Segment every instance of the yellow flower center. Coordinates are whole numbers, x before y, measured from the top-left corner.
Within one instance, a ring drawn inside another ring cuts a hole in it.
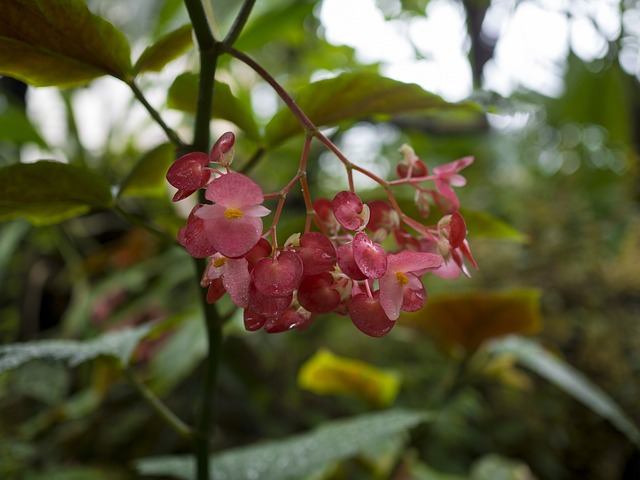
[[[213,265],[215,268],[219,268],[225,264],[227,260],[227,258],[225,257],[221,257],[214,260]]]
[[[409,281],[408,277],[402,272],[396,272],[396,276],[398,283],[402,286],[406,285]]]
[[[235,209],[227,209],[224,214],[227,219],[233,219],[242,218],[243,214],[241,210]]]

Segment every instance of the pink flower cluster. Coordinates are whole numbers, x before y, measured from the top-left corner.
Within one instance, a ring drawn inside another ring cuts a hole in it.
[[[428,273],[451,279],[467,273],[464,258],[476,267],[467,242],[465,221],[459,212],[459,201],[451,187],[464,185],[465,179],[457,172],[472,162],[471,157],[434,168],[432,176],[410,147],[403,146],[404,159],[397,167],[398,179],[387,184],[391,186],[406,184],[415,188],[418,208],[427,215],[432,202],[446,213],[435,226],[427,226],[404,215],[391,194],[388,201],[377,200],[366,204],[352,191],[340,191],[332,200],[321,198],[312,203],[313,219],[319,231],[306,230],[289,238],[282,247],[277,247],[275,225],[263,233],[263,218],[271,213],[263,204],[264,196],[260,187],[247,176],[230,170],[235,136],[227,132],[217,141],[209,155],[197,152],[185,155],[176,160],[167,173],[167,180],[178,189],[173,201],[182,200],[203,187],[208,204],[196,204],[177,238],[193,257],[210,259],[200,284],[208,289],[207,298],[212,304],[228,293],[233,303],[244,310],[245,329],[252,331],[262,329],[270,333],[306,328],[319,315],[332,312],[349,316],[358,329],[370,336],[382,337],[390,331],[402,311],[416,311],[424,305],[427,295],[421,278]],[[423,188],[423,182],[432,181],[436,189]],[[383,245],[394,245],[390,252]],[[267,240],[271,234],[274,246]]]

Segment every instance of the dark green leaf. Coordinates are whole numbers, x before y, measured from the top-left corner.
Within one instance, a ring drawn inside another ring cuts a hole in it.
[[[124,80],[131,72],[130,47],[124,35],[111,24],[102,18],[92,14],[83,0],[59,0],[53,1],[13,0],[2,4],[2,18],[0,22],[0,74],[9,75],[36,86],[65,85],[81,84],[102,75],[109,74]]]
[[[156,197],[165,195],[166,173],[170,165],[175,159],[175,147],[171,144],[163,144],[150,151],[141,158],[124,181],[120,190],[120,195],[135,197]]]
[[[18,109],[11,108],[0,115],[0,141],[8,141],[18,145],[30,142],[35,143],[43,147],[47,145],[24,113]]]
[[[184,54],[193,44],[191,24],[187,24],[169,33],[162,37],[154,44],[146,48],[137,61],[133,69],[136,74],[145,71],[161,71],[166,64]]]
[[[331,125],[346,120],[352,120],[379,115],[387,115],[454,107],[438,96],[426,91],[416,84],[406,84],[366,71],[351,73],[345,73],[337,77],[323,80],[310,84],[299,92],[296,102],[305,114],[318,126]],[[287,108],[278,112],[266,127],[266,138],[269,144],[273,146],[303,131],[293,114]]]
[[[248,105],[233,95],[229,86],[223,83],[215,81],[214,96],[212,104],[212,118],[221,118],[236,124],[250,138],[259,142],[260,136],[256,122]],[[196,113],[198,85],[198,75],[186,73],[177,77],[168,92],[168,107],[191,113]]]
[[[84,168],[51,161],[41,161],[31,164],[15,164],[0,169],[0,221],[24,216],[32,223],[39,226],[57,223],[69,218],[83,214],[94,208],[105,208],[111,206],[112,200],[109,184],[100,176]]]
[[[364,450],[389,439],[431,419],[431,415],[425,412],[395,409],[383,412],[363,415],[354,418],[330,421],[307,433],[296,435],[281,441],[275,441],[228,451],[211,458],[211,478],[218,480],[290,480],[299,479],[317,472],[328,465],[355,456]],[[170,476],[186,480],[195,478],[193,458],[186,456],[174,456],[142,459],[137,462],[137,469],[141,474],[150,475]]]
[[[500,354],[505,353],[514,355],[518,361],[558,387],[571,396],[598,414],[607,419],[633,442],[640,447],[640,433],[634,423],[620,408],[611,397],[588,379],[581,373],[558,357],[552,354],[533,341],[514,336],[503,340],[494,342],[491,349],[495,352]]]
[[[150,333],[152,325],[145,325],[136,328],[106,333],[92,340],[87,341],[65,340],[48,340],[24,343],[9,344],[0,346],[0,373],[14,369],[28,362],[37,359],[62,361],[71,368],[101,356],[111,357],[119,361],[122,366],[126,366],[134,350],[142,339]]]

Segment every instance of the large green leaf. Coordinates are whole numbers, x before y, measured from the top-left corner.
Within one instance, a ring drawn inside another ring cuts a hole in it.
[[[577,370],[543,348],[536,342],[515,336],[494,342],[491,347],[492,351],[499,354],[506,353],[514,355],[519,362],[540,375],[595,412],[608,420],[634,443],[640,447],[640,432],[636,426],[611,397]]]
[[[162,70],[166,64],[184,54],[193,45],[192,30],[190,23],[183,26],[163,36],[154,44],[146,48],[137,61],[133,69],[136,74],[145,71],[153,71],[157,72]]]
[[[127,78],[131,71],[130,48],[125,36],[109,22],[91,13],[83,0],[63,0],[49,1],[27,0],[10,0],[2,3],[0,11],[0,74],[12,76],[36,86],[67,85],[80,84],[102,75],[109,74],[121,79]]]
[[[352,120],[379,115],[391,115],[412,112],[455,107],[435,94],[429,93],[416,84],[408,84],[393,80],[368,71],[362,71],[342,74],[336,77],[312,83],[302,89],[296,99],[297,104],[316,126],[331,125],[346,120]],[[304,132],[289,108],[285,108],[278,112],[266,127],[266,140],[271,145],[276,145],[295,135]]]
[[[233,95],[229,86],[216,80],[214,90],[214,97],[212,103],[212,118],[221,118],[232,122],[242,129],[249,138],[259,141],[260,136],[256,122],[248,105]],[[168,93],[168,107],[191,113],[196,113],[198,88],[198,75],[190,73],[184,73],[176,78]]]
[[[112,205],[112,197],[109,185],[104,178],[84,168],[51,161],[41,161],[31,164],[15,164],[0,169],[0,221],[24,216],[32,223],[38,226],[57,223],[69,218],[83,214],[94,208],[105,208]]]
[[[485,212],[465,209],[461,209],[460,212],[463,216],[469,232],[469,236],[473,238],[483,238],[497,240],[504,240],[517,243],[526,243],[528,239],[527,235],[517,230],[505,222]]]
[[[137,163],[123,182],[120,191],[120,195],[135,197],[156,197],[161,196],[165,193],[166,173],[171,164],[175,159],[175,147],[171,144],[163,144],[146,153]]]
[[[0,373],[14,369],[32,360],[54,360],[63,362],[70,367],[74,367],[80,364],[102,356],[114,358],[123,366],[127,365],[134,350],[139,343],[152,329],[152,325],[146,325],[135,328],[106,333],[88,341],[64,340],[47,340],[24,343],[9,344],[0,346]]]
[[[318,0],[303,1],[295,0],[270,7],[264,14],[257,16],[252,15],[248,23],[235,43],[234,47],[244,52],[267,45],[273,42],[285,42],[290,47],[303,41],[307,40],[307,32],[299,27],[312,14]]]
[[[283,440],[267,442],[259,445],[244,447],[222,453],[211,458],[211,478],[218,480],[290,480],[299,479],[317,472],[328,465],[354,456],[375,445],[386,441],[431,418],[430,414],[423,412],[396,409],[383,412],[363,415],[354,418],[331,421],[309,432],[289,437]],[[193,457],[185,456],[165,456],[138,460],[136,464],[138,470],[141,474],[167,476],[188,480],[195,478]]]
[[[34,143],[45,148],[46,144],[40,135],[31,123],[25,113],[16,108],[11,108],[0,114],[0,141],[8,141],[18,145],[29,142]]]

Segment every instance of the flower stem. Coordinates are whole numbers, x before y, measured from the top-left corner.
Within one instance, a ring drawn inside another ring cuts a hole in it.
[[[223,339],[222,330],[223,323],[218,313],[216,305],[210,304],[206,301],[207,290],[200,287],[199,276],[195,276],[201,298],[204,313],[207,336],[208,350],[204,365],[204,377],[199,408],[199,417],[197,421],[198,435],[194,440],[196,458],[197,474],[197,480],[210,480],[209,466],[210,440],[214,419],[215,393]],[[197,273],[205,270],[206,264],[205,259],[194,259]]]
[[[247,21],[256,0],[245,0],[230,30],[223,40],[223,44],[226,46],[231,47],[235,42],[242,30]]]
[[[214,401],[218,369],[221,357],[222,335],[222,324],[216,306],[206,301],[206,290],[201,288],[199,274],[195,278],[200,295],[207,335],[208,350],[204,365],[204,378],[197,422],[198,434],[194,440],[194,446],[196,461],[196,479],[201,480],[210,480],[209,465],[210,435],[214,419]],[[185,4],[194,29],[199,49],[200,67],[197,107],[194,129],[193,151],[207,152],[210,146],[210,124],[215,76],[218,58],[220,53],[219,46],[210,29],[201,0],[185,0]],[[194,259],[197,273],[205,270],[206,266],[204,259]]]
[[[133,79],[127,81],[127,83],[136,98],[144,106],[151,116],[163,130],[171,142],[175,144],[178,148],[184,146],[184,142],[180,138],[177,133],[166,124],[158,112],[158,111],[153,108],[148,101]]]
[[[126,367],[123,371],[128,380],[135,388],[138,392],[151,406],[162,419],[178,433],[188,439],[193,439],[195,435],[194,430],[186,424],[171,411],[151,390],[134,375],[130,368]]]

